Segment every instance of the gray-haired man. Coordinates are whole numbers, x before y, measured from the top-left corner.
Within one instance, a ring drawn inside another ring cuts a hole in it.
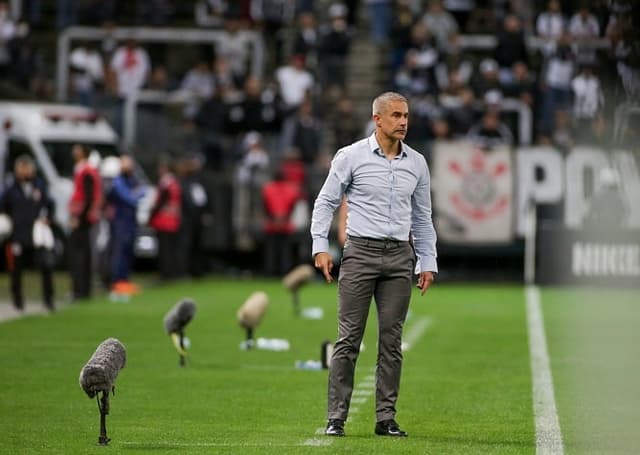
[[[407,100],[400,94],[387,91],[373,101],[374,134],[339,150],[333,160],[329,174],[315,202],[311,227],[315,266],[323,272],[327,282],[331,282],[332,259],[328,252],[328,234],[334,212],[345,194],[348,202],[347,233],[339,275],[339,331],[331,362],[328,392],[328,424],[325,433],[331,436],[343,436],[353,388],[355,366],[367,319],[371,298],[375,296],[379,328],[378,353],[376,379],[376,435],[406,436],[395,421],[396,408],[402,364],[401,337],[411,295],[412,274],[418,260],[418,286],[424,295],[437,271],[436,236],[431,217],[430,179],[427,165],[423,156],[402,142],[407,132],[409,111]]]

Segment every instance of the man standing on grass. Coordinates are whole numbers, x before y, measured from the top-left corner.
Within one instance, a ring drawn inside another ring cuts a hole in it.
[[[50,198],[44,182],[36,176],[35,162],[29,155],[21,155],[16,158],[14,165],[14,180],[6,189],[0,198],[0,213],[5,213],[10,219],[12,223],[12,232],[6,247],[7,268],[11,276],[11,292],[14,307],[19,311],[24,311],[24,303],[22,279],[22,273],[30,256],[40,270],[42,279],[42,295],[45,308],[49,311],[54,311],[54,287],[52,275],[53,263],[52,258],[53,252],[34,240],[34,227],[38,223],[48,226],[53,217],[53,202]],[[54,242],[51,234],[50,241]]]
[[[376,379],[376,434],[390,436],[408,436],[396,423],[395,418],[402,364],[401,337],[411,295],[414,267],[419,274],[417,285],[423,295],[431,284],[437,271],[436,236],[431,217],[430,178],[427,165],[423,156],[402,142],[407,133],[409,111],[407,99],[399,94],[387,91],[373,101],[374,134],[339,150],[334,158],[327,178],[316,200],[312,216],[311,232],[315,265],[324,275],[327,282],[331,282],[332,259],[328,251],[328,235],[333,215],[345,194],[347,201],[347,240],[344,246],[339,276],[338,305],[339,332],[331,360],[328,391],[328,422],[325,434],[331,436],[343,436],[353,388],[355,366],[364,332],[371,300],[374,296],[378,314],[379,334]]]
[[[72,195],[69,202],[70,222],[69,250],[70,270],[72,285],[72,300],[85,299],[91,297],[92,263],[93,242],[95,227],[100,219],[103,199],[101,179],[96,169],[88,161],[90,150],[85,144],[74,144],[72,148],[72,155],[75,163]]]
[[[111,188],[107,195],[107,206],[110,212],[110,237],[111,247],[110,270],[110,281],[114,292],[126,294],[133,294],[140,290],[138,286],[130,282],[131,267],[134,259],[134,246],[137,229],[137,211],[139,202],[144,196],[145,192],[135,175],[135,162],[131,156],[124,155],[120,157],[120,174],[113,180]]]

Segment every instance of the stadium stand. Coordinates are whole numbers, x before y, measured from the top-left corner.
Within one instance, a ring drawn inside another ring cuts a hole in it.
[[[122,1],[38,2],[16,0],[0,3],[0,31],[6,38],[0,49],[0,93],[4,98],[73,101],[91,105],[108,117],[121,135],[123,147],[132,151],[152,176],[157,155],[171,151],[201,154],[217,213],[229,213],[237,193],[246,199],[248,191],[238,191],[237,169],[245,167],[246,135],[258,132],[272,170],[292,156],[299,156],[306,167],[306,199],[311,204],[332,155],[343,143],[367,131],[371,95],[385,89],[399,90],[411,100],[414,126],[407,140],[428,155],[436,139],[478,138],[479,121],[489,112],[496,114],[503,131],[515,145],[550,144],[561,148],[597,139],[604,145],[632,144],[636,133],[640,80],[637,12],[630,0],[596,1],[586,7],[580,2],[477,1],[475,8],[458,7],[475,2],[400,0],[389,2],[276,0],[227,2],[223,0],[126,2]],[[136,41],[140,52],[121,61],[128,70],[148,57],[150,67],[140,71],[140,85],[127,94],[118,88],[114,59],[118,48],[126,41]],[[209,245],[218,248],[247,241],[233,236],[261,231],[258,225],[235,231],[231,218],[219,226]],[[243,213],[242,219],[261,223],[260,207],[253,213]],[[259,185],[252,185],[253,196],[247,200],[259,200]],[[66,11],[56,3],[72,5]]]

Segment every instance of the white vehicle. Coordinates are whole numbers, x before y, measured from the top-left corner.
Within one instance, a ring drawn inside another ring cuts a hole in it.
[[[72,192],[74,163],[71,152],[72,146],[77,143],[86,144],[93,150],[91,160],[100,161],[106,157],[118,155],[118,136],[106,120],[96,111],[80,106],[55,104],[12,102],[0,102],[0,183],[3,189],[12,172],[15,159],[20,155],[25,154],[32,156],[36,164],[38,174],[46,183],[55,205],[55,223],[61,234],[69,231],[69,220],[68,203]],[[145,197],[138,206],[138,221],[141,227],[136,241],[135,254],[140,257],[154,257],[157,253],[157,243],[155,237],[148,228],[144,229],[155,194],[142,170],[138,169],[139,178],[149,187]]]

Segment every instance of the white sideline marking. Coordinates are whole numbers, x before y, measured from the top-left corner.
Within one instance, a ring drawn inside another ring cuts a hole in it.
[[[0,299],[0,323],[8,322],[13,320],[35,315],[42,315],[47,318],[51,315],[40,302],[29,300],[25,303],[24,312],[17,311],[10,302],[10,300]],[[56,311],[67,308],[69,305],[63,302],[55,301]]]
[[[332,444],[333,440],[329,439],[328,440],[328,436],[323,438],[311,438],[304,441],[302,445],[307,446],[328,446]]]
[[[178,448],[201,447],[292,447],[299,446],[302,444],[288,443],[261,443],[233,442],[195,442],[191,443],[187,442],[173,442],[169,441],[151,442],[133,442],[122,442],[122,445],[126,447],[153,448]]]
[[[243,364],[240,368],[247,369],[264,370],[285,371],[290,371],[291,367],[287,365],[274,365],[252,364]]]
[[[415,322],[407,332],[406,336],[404,337],[402,350],[405,352],[410,350],[426,331],[432,323],[431,319],[427,317],[422,317]]]
[[[539,288],[535,286],[527,286],[525,290],[529,341],[533,392],[533,404],[535,421],[536,441],[536,455],[560,455],[564,454],[562,438],[555,401],[552,374],[549,360]]]

